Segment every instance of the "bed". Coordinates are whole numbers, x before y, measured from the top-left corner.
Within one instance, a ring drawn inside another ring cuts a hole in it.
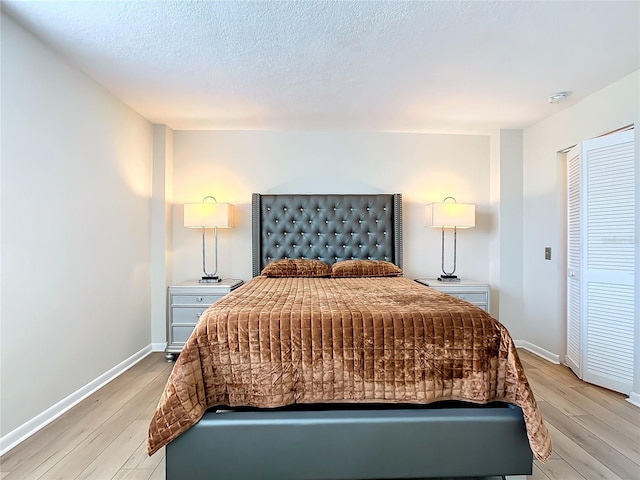
[[[545,461],[551,451],[550,440],[511,340],[505,328],[480,309],[402,277],[402,195],[252,195],[254,279],[221,300],[205,312],[176,363],[149,428],[148,448],[150,455],[166,444],[166,478],[277,479],[326,479],[425,478],[531,474],[533,456]],[[329,264],[329,272],[268,278],[259,274],[268,266],[283,263],[288,266]],[[364,265],[375,265],[374,276],[350,275]]]

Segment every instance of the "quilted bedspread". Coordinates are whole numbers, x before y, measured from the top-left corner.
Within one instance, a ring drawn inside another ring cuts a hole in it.
[[[152,454],[195,424],[208,408],[221,405],[230,406],[278,407],[298,403],[348,403],[353,402],[425,404],[441,400],[460,400],[477,403],[505,401],[522,407],[530,445],[535,457],[544,461],[551,454],[551,440],[518,357],[512,338],[504,326],[481,309],[461,300],[425,287],[405,278],[257,278],[226,296],[206,310],[177,360],[150,424],[148,435],[148,453]]]

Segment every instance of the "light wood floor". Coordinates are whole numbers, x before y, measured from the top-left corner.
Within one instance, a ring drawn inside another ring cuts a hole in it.
[[[154,353],[15,448],[0,459],[1,480],[36,480],[77,479],[110,480],[130,479],[151,480],[164,479],[164,449],[150,457],[146,456],[145,441],[148,424],[172,365],[165,362],[163,354]],[[535,461],[533,480],[640,480],[640,409],[625,401],[625,396],[579,381],[566,367],[551,364],[525,351],[521,351],[521,358],[553,439],[554,453],[545,465]]]

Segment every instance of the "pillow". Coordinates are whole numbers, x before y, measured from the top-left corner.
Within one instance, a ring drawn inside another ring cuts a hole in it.
[[[262,276],[271,277],[329,277],[331,274],[331,267],[327,264],[319,260],[309,259],[282,259],[270,263],[264,267],[261,273]]]
[[[334,263],[331,269],[331,277],[380,277],[401,276],[403,272],[399,267],[392,263],[386,261],[376,260],[345,260]]]

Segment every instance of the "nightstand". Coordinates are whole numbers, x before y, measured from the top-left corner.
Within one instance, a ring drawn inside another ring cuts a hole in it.
[[[485,283],[467,281],[453,282],[448,283],[439,281],[434,278],[419,278],[415,281],[439,291],[456,297],[474,304],[479,307],[488,312],[490,307],[490,285]]]
[[[243,280],[229,279],[224,279],[218,283],[205,283],[189,282],[168,286],[167,333],[167,346],[165,350],[166,361],[172,361],[181,351],[196,325],[202,313],[212,304],[243,284]]]

